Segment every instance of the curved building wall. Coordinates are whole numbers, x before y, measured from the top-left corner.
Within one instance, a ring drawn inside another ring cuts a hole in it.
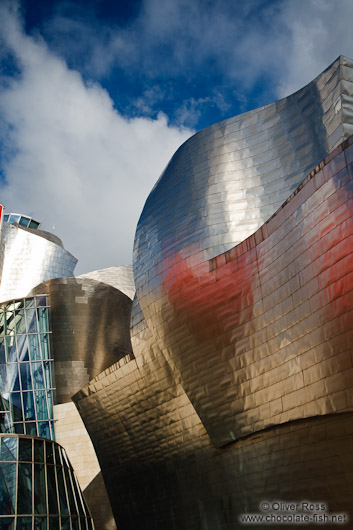
[[[39,230],[24,229],[17,225],[12,225],[8,223],[3,223],[3,237],[5,246],[4,255],[3,270],[0,285],[0,301],[4,301],[27,296],[33,287],[44,281],[54,278],[66,276],[71,276],[78,260],[60,245],[55,242],[49,240],[47,233]]]
[[[15,435],[0,435],[0,525],[3,530],[34,530],[50,528],[52,530],[94,530],[91,517],[77,482],[74,472],[63,448],[57,443],[39,438]]]
[[[48,293],[52,310],[52,322],[57,404],[71,401],[71,396],[107,367],[111,365],[131,351],[131,344],[129,330],[130,315],[132,302],[130,298],[118,290],[106,284],[87,278],[56,278],[37,286],[31,293],[43,292]]]
[[[53,409],[55,390],[55,384],[53,374],[53,363],[50,321],[50,312],[47,296],[43,295],[10,301],[0,305],[0,432],[19,433],[54,439]]]
[[[89,278],[112,286],[119,290],[133,300],[135,293],[135,288],[133,274],[133,270],[131,265],[127,266],[119,266],[111,267],[94,271],[78,276],[78,278]]]
[[[147,529],[171,528],[238,529],[240,514],[259,511],[259,504],[264,499],[289,501],[306,498],[326,503],[328,512],[343,511],[352,518],[351,498],[353,494],[351,431],[353,404],[353,364],[352,360],[353,314],[352,296],[353,284],[353,140],[352,136],[319,164],[277,212],[253,235],[232,249],[208,261],[186,258],[181,252],[164,274],[165,301],[160,318],[165,326],[159,337],[148,325],[154,314],[143,312],[135,298],[132,313],[132,341],[134,355],[127,356],[94,379],[73,398],[94,443],[118,525],[123,529],[141,525]]]

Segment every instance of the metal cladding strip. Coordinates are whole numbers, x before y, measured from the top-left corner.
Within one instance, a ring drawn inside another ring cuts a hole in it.
[[[71,396],[102,371],[118,360],[131,352],[131,345],[129,329],[130,316],[132,301],[129,297],[115,288],[91,278],[58,278],[38,285],[31,293],[47,293],[50,299],[53,336],[56,390],[56,403],[71,402]]]
[[[226,121],[200,132],[184,144],[175,155],[146,202],[136,233],[134,268],[137,297],[147,324],[173,370],[177,371],[182,385],[215,445],[220,446],[268,426],[298,418],[345,409],[347,405],[339,396],[340,385],[327,386],[326,378],[334,370],[332,361],[323,361],[335,347],[341,353],[345,367],[351,356],[342,350],[348,343],[339,325],[333,336],[331,283],[338,282],[337,267],[343,266],[341,248],[346,248],[349,237],[346,219],[350,218],[349,182],[336,173],[348,174],[343,153],[336,152],[335,162],[326,159],[326,168],[313,178],[263,227],[234,248],[234,242],[241,239],[243,220],[251,217],[257,221],[246,229],[251,233],[266,219],[302,180],[308,167],[312,166],[346,135],[352,123],[347,93],[353,93],[353,63],[341,57],[313,82],[297,93],[279,102]],[[310,361],[298,360],[304,354],[325,365],[323,378],[309,372]],[[259,158],[255,151],[260,145],[265,154]],[[333,280],[328,278],[326,270],[331,264]],[[238,189],[243,193],[243,203],[237,200]],[[337,207],[345,211],[343,217],[337,216]],[[339,271],[342,277],[350,272],[344,269]],[[341,242],[333,238],[333,233],[342,238]],[[242,222],[234,222],[239,214]]]
[[[0,301],[5,301],[14,298],[26,297],[32,288],[44,281],[54,278],[66,276],[72,276],[77,260],[74,256],[62,247],[59,238],[40,230],[31,230],[4,222],[3,226],[4,254],[2,275],[0,285]]]

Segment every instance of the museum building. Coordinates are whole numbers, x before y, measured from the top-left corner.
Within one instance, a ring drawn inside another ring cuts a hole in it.
[[[262,501],[304,499],[326,504],[325,513],[342,513],[353,519],[353,303],[353,61],[341,56],[311,83],[291,96],[213,125],[192,136],[176,152],[147,199],[136,230],[133,267],[114,267],[74,277],[75,260],[57,237],[41,230],[39,222],[26,215],[9,214],[3,222],[0,251],[0,393],[1,397],[0,484],[0,524],[5,529],[92,529],[91,514],[96,530],[197,530],[234,530],[242,527],[241,516],[261,512]]]

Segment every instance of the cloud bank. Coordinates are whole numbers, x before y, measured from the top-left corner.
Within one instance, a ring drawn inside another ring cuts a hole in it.
[[[2,79],[0,100],[2,155],[2,169],[7,181],[1,187],[1,201],[7,210],[30,214],[44,222],[43,228],[51,230],[63,239],[66,248],[79,258],[78,273],[113,265],[130,263],[134,232],[138,218],[148,193],[174,151],[191,134],[190,130],[169,126],[166,117],[161,114],[154,120],[145,118],[125,119],[114,108],[108,93],[97,84],[85,84],[79,73],[68,69],[64,61],[51,53],[43,41],[25,35],[19,21],[17,12],[2,6],[0,14],[2,40],[17,66],[17,75]]]

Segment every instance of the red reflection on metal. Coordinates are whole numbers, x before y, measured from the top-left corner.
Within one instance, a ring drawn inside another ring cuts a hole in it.
[[[252,281],[255,272],[253,264],[249,262],[249,257],[247,253],[235,258],[230,262],[226,262],[226,253],[206,262],[201,262],[202,254],[199,255],[199,259],[194,255],[192,260],[183,257],[178,252],[173,258],[169,258],[163,283],[163,290],[167,293],[178,320],[182,320],[199,340],[206,340],[231,331],[244,321],[244,311],[247,319],[251,319],[253,302]]]

